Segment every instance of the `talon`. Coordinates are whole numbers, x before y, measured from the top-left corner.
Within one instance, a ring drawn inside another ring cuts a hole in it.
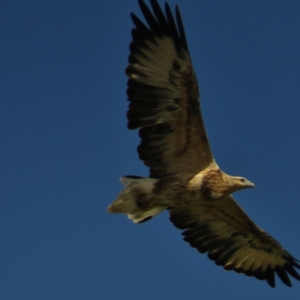
[[[140,207],[148,207],[150,206],[150,202],[152,198],[152,196],[150,195],[142,195],[138,197],[137,196],[135,203],[136,201],[137,206]]]

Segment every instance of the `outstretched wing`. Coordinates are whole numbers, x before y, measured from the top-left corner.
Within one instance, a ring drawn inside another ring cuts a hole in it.
[[[170,213],[170,220],[178,229],[186,229],[183,233],[185,241],[193,247],[197,248],[200,253],[208,252],[208,257],[218,265],[222,266],[227,270],[233,270],[239,273],[243,273],[249,276],[253,276],[261,280],[266,280],[270,286],[275,287],[275,272],[286,285],[291,286],[291,283],[288,274],[300,281],[300,277],[295,268],[300,269],[299,261],[289,254],[280,244],[264,231],[257,227],[253,222],[239,206],[231,196],[215,201],[208,201],[200,203],[196,206],[172,209]]]
[[[133,40],[130,45],[129,65],[126,70],[129,79],[127,92],[130,103],[127,115],[129,129],[135,129],[140,128],[139,133],[141,140],[138,150],[139,156],[150,169],[150,177],[160,178],[170,174],[187,172],[198,173],[214,162],[203,123],[199,105],[199,92],[196,77],[194,73],[189,53],[182,21],[178,7],[176,7],[176,22],[167,3],[165,7],[166,15],[164,14],[156,0],[151,0],[153,14],[143,1],[139,0],[140,6],[149,27],[142,23],[140,19],[133,14],[131,14],[135,27],[132,31]]]

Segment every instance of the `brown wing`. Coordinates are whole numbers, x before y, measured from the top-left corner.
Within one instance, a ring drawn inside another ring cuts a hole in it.
[[[135,15],[131,14],[135,27],[132,31],[133,40],[130,45],[129,65],[126,70],[129,79],[127,92],[130,103],[127,115],[128,119],[128,129],[140,128],[139,134],[142,140],[138,148],[139,157],[150,169],[150,177],[159,178],[171,174],[189,172],[197,173],[204,169],[213,162],[213,158],[206,134],[199,106],[199,92],[196,77],[194,73],[189,53],[181,17],[178,7],[176,7],[176,23],[167,2],[165,8],[166,14],[165,16],[156,0],[151,0],[154,15],[142,0],[139,3],[149,28],[140,21]]]
[[[253,276],[261,280],[266,280],[270,286],[275,287],[275,272],[286,285],[291,286],[291,284],[288,274],[300,281],[300,277],[295,268],[300,268],[299,261],[292,256],[274,239],[264,231],[257,227],[253,222],[239,206],[230,195],[227,198],[214,201],[207,201],[196,206],[181,208],[176,208],[170,211],[170,220],[178,229],[186,229],[183,233],[185,241],[193,247],[197,248],[200,253],[208,252],[208,257],[218,265],[222,266],[227,270],[233,270],[239,273],[243,273],[249,276]]]

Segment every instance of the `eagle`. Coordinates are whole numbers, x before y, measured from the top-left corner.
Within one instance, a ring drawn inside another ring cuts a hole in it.
[[[227,270],[231,270],[266,281],[271,287],[275,287],[275,273],[288,286],[292,286],[289,275],[300,281],[300,276],[296,270],[300,268],[300,261],[296,259],[266,232],[257,226],[234,200],[232,193],[242,189],[254,187],[254,184],[244,177],[231,176],[221,170],[214,159],[207,136],[200,108],[200,94],[189,51],[182,19],[178,6],[176,5],[174,16],[167,2],[164,12],[156,0],[150,0],[152,11],[142,0],[138,1],[146,22],[146,24],[131,12],[131,16],[135,26],[132,30],[132,40],[130,44],[129,64],[126,70],[128,81],[127,95],[130,103],[127,115],[129,129],[139,129],[140,144],[137,149],[139,157],[150,170],[149,178],[134,176],[125,176],[121,178],[124,188],[113,203],[108,208],[109,213],[124,213],[135,223],[145,222],[165,210],[169,211],[171,223],[183,231],[184,240],[201,253],[206,253],[210,259]]]

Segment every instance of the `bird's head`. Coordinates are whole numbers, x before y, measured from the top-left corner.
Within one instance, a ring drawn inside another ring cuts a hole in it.
[[[253,188],[255,187],[254,183],[253,183],[247,179],[243,177],[231,176],[227,175],[228,177],[228,184],[231,193],[235,191],[247,188]]]
[[[254,184],[245,178],[243,177],[231,176],[225,173],[220,170],[209,170],[205,175],[202,180],[200,189],[200,193],[205,197],[215,199],[228,195],[238,190],[247,188],[254,187]]]

